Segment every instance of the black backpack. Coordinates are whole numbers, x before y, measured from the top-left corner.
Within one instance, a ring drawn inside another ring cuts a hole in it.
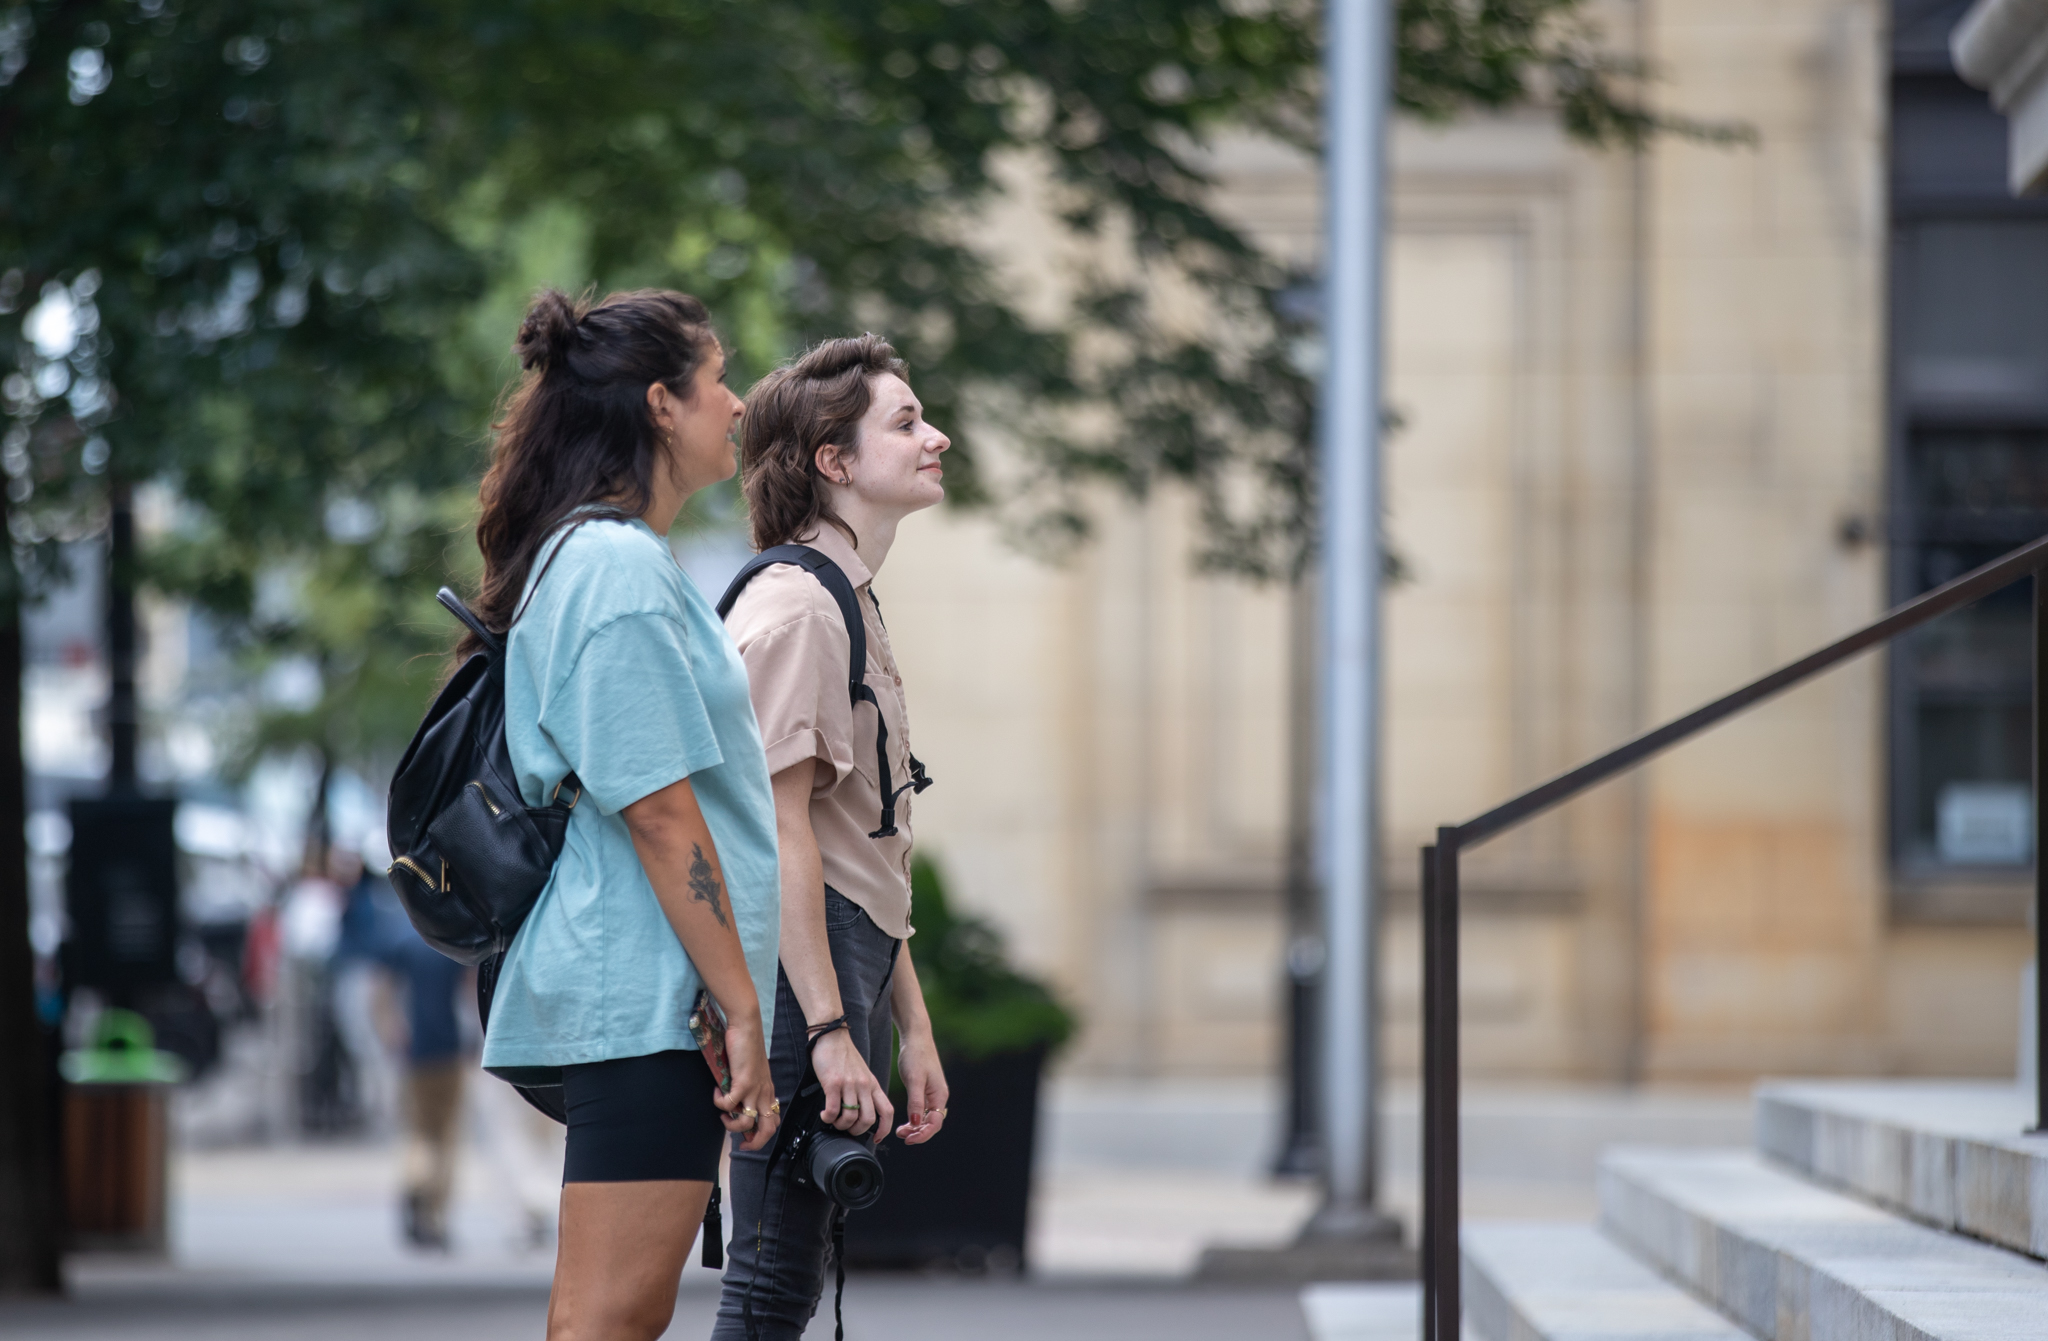
[[[461,964],[477,966],[478,1017],[486,1027],[497,976],[510,943],[546,885],[564,843],[568,821],[583,789],[573,772],[564,778],[545,807],[524,805],[505,739],[504,637],[492,632],[445,586],[437,598],[483,642],[435,699],[396,769],[389,793],[387,836],[394,860],[388,876],[415,929],[431,947]],[[566,1116],[558,1077],[537,1070],[532,1083],[513,1082],[530,1104],[560,1121]],[[523,612],[569,535],[565,534],[547,558],[514,619]]]
[[[914,754],[909,756],[911,779],[901,786],[894,786],[887,747],[887,729],[874,694],[865,681],[865,630],[856,596],[844,572],[833,560],[814,548],[794,543],[768,547],[750,560],[736,574],[716,606],[719,617],[724,620],[744,587],[762,569],[777,564],[792,564],[807,570],[819,581],[836,602],[848,632],[850,644],[850,695],[855,704],[865,701],[876,706],[878,729],[876,748],[882,809],[879,828],[868,836],[874,838],[896,836],[895,803],[904,789],[919,795],[934,782]]]

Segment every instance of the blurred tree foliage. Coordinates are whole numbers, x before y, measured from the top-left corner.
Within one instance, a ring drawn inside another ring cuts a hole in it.
[[[745,376],[826,332],[882,329],[904,349],[934,420],[959,428],[955,499],[983,502],[996,486],[985,444],[999,432],[1026,468],[1002,481],[1053,539],[1086,532],[1078,485],[1104,477],[1140,493],[1162,477],[1190,481],[1204,501],[1208,563],[1257,575],[1291,573],[1308,554],[1310,383],[1293,356],[1306,321],[1299,285],[1210,207],[1204,144],[1218,127],[1247,124],[1314,148],[1318,9],[1219,0],[37,0],[0,12],[0,310],[23,314],[5,395],[9,528],[22,555],[93,527],[101,472],[166,483],[180,500],[174,533],[151,554],[150,580],[196,598],[270,654],[312,657],[328,685],[322,702],[268,720],[256,743],[308,742],[356,758],[405,735],[445,639],[429,593],[470,561],[463,500],[483,461],[486,409],[511,368],[504,351],[523,299],[536,281],[674,285],[702,294],[721,318]],[[1569,0],[1400,0],[1399,101],[1416,114],[1549,104],[1586,140],[1630,143],[1664,125],[1633,96],[1637,69],[1604,54]],[[981,224],[1014,162],[1036,165],[1065,224],[1117,244],[1067,276],[1031,276]],[[1175,325],[1157,297],[1164,276],[1200,292],[1212,319]],[[1050,300],[1019,294],[1031,279],[1052,284]]]
[[[255,738],[293,733],[347,757],[356,732],[413,719],[435,668],[408,659],[435,642],[414,633],[450,549],[450,518],[436,514],[436,498],[474,474],[472,407],[449,386],[439,351],[450,312],[479,291],[482,263],[447,230],[422,84],[409,64],[378,52],[386,32],[404,30],[403,5],[142,3],[18,7],[0,20],[0,250],[0,299],[27,312],[6,393],[9,526],[17,548],[41,555],[96,524],[103,473],[169,484],[179,500],[173,534],[153,557],[150,577],[225,615],[271,652],[310,655],[327,673],[332,713],[286,711]],[[385,723],[357,711],[389,697],[393,676],[410,681]]]

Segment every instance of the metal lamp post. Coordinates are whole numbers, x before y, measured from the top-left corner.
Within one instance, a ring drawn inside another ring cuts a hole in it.
[[[1318,763],[1314,870],[1321,888],[1325,954],[1320,1007],[1320,1098],[1325,1202],[1308,1229],[1309,1237],[1379,1240],[1398,1235],[1398,1227],[1374,1210],[1377,1089],[1376,993],[1381,570],[1379,438],[1386,116],[1392,75],[1392,0],[1330,0],[1326,16],[1326,144],[1325,365],[1319,421],[1321,537],[1321,746]]]
[[[1295,1243],[1279,1249],[1209,1248],[1197,1269],[1204,1279],[1321,1280],[1412,1277],[1414,1259],[1401,1245],[1399,1224],[1375,1209],[1377,1078],[1377,813],[1381,579],[1379,433],[1381,409],[1381,322],[1385,185],[1384,142],[1393,68],[1393,0],[1327,0],[1325,39],[1325,152],[1326,228],[1323,317],[1326,356],[1318,415],[1321,550],[1317,650],[1318,715],[1310,873],[1320,898],[1322,949],[1311,1085],[1297,1073],[1293,1099],[1299,1107],[1313,1094],[1317,1131],[1312,1137],[1292,1113],[1284,1164],[1318,1147],[1326,1197]],[[1308,965],[1291,966],[1299,1000]],[[1309,1059],[1304,1048],[1292,1059],[1296,1069]]]

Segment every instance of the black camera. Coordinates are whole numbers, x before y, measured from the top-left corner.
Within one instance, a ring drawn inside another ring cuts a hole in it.
[[[871,1205],[880,1197],[883,1187],[883,1169],[869,1138],[852,1136],[826,1124],[822,1119],[823,1092],[814,1072],[808,1071],[784,1125],[791,1138],[783,1157],[791,1161],[794,1180],[800,1185],[816,1189],[845,1210],[859,1210]]]
[[[871,1144],[866,1139],[849,1136],[813,1120],[792,1144],[789,1155],[794,1162],[794,1180],[801,1185],[815,1188],[846,1210],[859,1210],[872,1204],[880,1197],[883,1185],[883,1170]]]

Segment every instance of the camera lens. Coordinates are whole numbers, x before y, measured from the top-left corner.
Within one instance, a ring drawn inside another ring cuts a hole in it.
[[[840,1135],[821,1135],[810,1148],[808,1164],[812,1184],[841,1206],[849,1210],[862,1209],[872,1204],[881,1195],[883,1179],[880,1163],[868,1142]]]

